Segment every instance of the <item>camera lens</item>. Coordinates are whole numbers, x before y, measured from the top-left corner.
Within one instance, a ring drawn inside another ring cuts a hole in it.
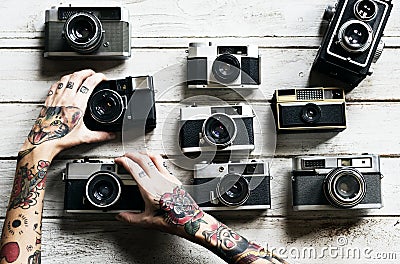
[[[363,52],[371,46],[373,35],[371,27],[367,24],[361,21],[351,20],[343,24],[339,31],[339,42],[342,47],[346,50],[350,52]]]
[[[340,168],[332,170],[327,176],[325,180],[324,185],[325,194],[327,198],[334,206],[342,208],[348,208],[353,207],[358,204],[364,199],[366,192],[366,185],[365,180],[363,176],[358,170],[351,168]]]
[[[119,119],[123,112],[124,106],[122,97],[116,92],[108,89],[104,89],[97,92],[93,95],[89,101],[89,109],[92,116],[97,122],[104,123],[112,123]]]
[[[230,145],[236,136],[237,130],[236,125],[233,119],[226,114],[216,113],[209,117],[203,124],[203,134],[205,139],[209,144],[218,146],[223,147]]]
[[[120,196],[121,192],[121,185],[119,180],[117,176],[109,172],[104,172],[100,171],[92,175],[89,179],[86,185],[86,196],[89,202],[93,205],[97,207],[103,208],[108,207],[112,205],[117,202]]]
[[[321,110],[319,106],[315,104],[311,103],[304,105],[302,112],[302,119],[307,123],[314,123],[318,122],[321,116]]]
[[[356,16],[360,19],[365,21],[369,21],[376,17],[378,6],[377,8],[377,4],[373,1],[369,0],[360,0],[355,4],[354,8],[354,12]]]
[[[69,17],[64,26],[64,34],[65,38],[70,46],[76,51],[82,53],[89,53],[93,52],[98,49],[101,43],[103,35],[102,25],[98,18],[91,14],[80,12],[82,13],[77,13]]]
[[[227,174],[221,178],[217,186],[216,190],[218,197],[223,204],[227,206],[238,206],[244,204],[248,199],[250,195],[249,183],[244,177],[238,174]]]
[[[212,68],[212,72],[216,80],[220,82],[225,84],[234,82],[239,76],[240,72],[240,64],[237,58],[234,56],[230,54],[223,54],[216,58],[216,59],[213,64]]]

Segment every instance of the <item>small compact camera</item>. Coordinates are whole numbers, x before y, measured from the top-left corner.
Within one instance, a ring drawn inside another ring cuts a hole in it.
[[[350,89],[356,87],[367,75],[371,75],[370,67],[372,63],[378,60],[384,48],[384,44],[381,40],[381,38],[392,8],[391,0],[339,0],[335,7],[330,6],[325,10],[324,19],[330,21],[330,24],[313,65],[313,70],[324,73],[332,77],[340,80],[349,85]]]
[[[131,53],[129,15],[128,10],[120,7],[59,7],[46,10],[45,19],[45,48],[44,57],[51,58],[68,58],[119,59],[126,59],[130,57]]]
[[[242,88],[255,89],[259,87],[261,81],[260,72],[260,59],[258,47],[250,45],[246,46],[215,46],[210,43],[189,43],[187,62],[187,80],[188,88]]]
[[[377,209],[382,207],[381,188],[381,182],[380,161],[378,155],[354,155],[333,157],[313,156],[308,157],[304,156],[293,158],[292,184],[293,196],[293,206],[294,210],[319,210],[342,209]]]
[[[83,119],[85,124],[90,130],[99,131],[121,131],[125,115],[125,122],[138,126],[143,126],[145,131],[150,131],[156,127],[156,116],[153,80],[152,76],[142,76],[138,77],[126,77],[125,79],[104,81],[97,85],[89,98],[86,112]],[[127,110],[129,114],[125,114]]]
[[[228,105],[226,106],[213,106],[191,107],[181,108],[180,113],[180,121],[179,142],[183,153],[191,153],[205,151],[250,151],[254,149],[254,137],[253,124],[254,114],[251,106],[245,105]]]
[[[121,166],[115,164],[113,160],[81,160],[67,163],[64,175],[65,186],[64,209],[70,213],[98,213],[105,212],[112,213],[122,211],[140,211],[144,210],[144,203],[137,185],[130,174]]]
[[[275,118],[277,131],[281,133],[306,132],[337,131],[343,131],[346,127],[346,107],[344,90],[336,88],[311,88],[307,89],[290,89],[276,90],[271,105]]]
[[[211,210],[266,209],[271,208],[270,179],[268,164],[261,161],[250,161],[252,162],[234,163],[208,164],[199,164],[195,165],[193,188],[192,195],[195,200],[203,210]]]

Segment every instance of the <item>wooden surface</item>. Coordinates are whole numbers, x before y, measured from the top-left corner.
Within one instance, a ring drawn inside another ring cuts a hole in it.
[[[132,58],[124,62],[56,61],[45,60],[42,56],[43,46],[44,11],[56,3],[50,0],[32,1],[18,1],[2,0],[0,4],[0,119],[2,133],[0,133],[0,224],[4,221],[5,210],[14,176],[16,153],[31,127],[50,85],[62,75],[87,67],[103,72],[110,78],[120,78],[129,75],[151,74],[156,76],[158,127],[145,138],[150,150],[169,156],[176,153],[167,145],[174,136],[174,131],[165,132],[165,128],[176,126],[177,114],[167,112],[176,108],[182,99],[201,94],[197,91],[188,91],[184,86],[186,49],[189,42],[198,41],[238,44],[255,44],[261,46],[262,64],[262,85],[260,90],[246,95],[246,99],[253,101],[258,107],[268,109],[267,101],[276,88],[305,87],[310,85],[309,72],[322,36],[321,19],[325,6],[334,1],[324,0],[217,1],[213,0],[157,0],[83,1],[87,5],[122,5],[129,9],[132,26]],[[400,10],[397,2],[395,6],[385,31],[386,48],[377,64],[373,66],[375,73],[347,95],[348,105],[348,128],[340,133],[281,135],[277,137],[276,157],[272,166],[272,209],[264,212],[219,213],[215,215],[248,238],[275,248],[294,263],[400,263],[400,201],[397,196],[400,191],[399,173],[400,169],[400,62]],[[62,153],[53,164],[49,174],[43,222],[43,263],[185,263],[222,263],[219,259],[205,250],[182,239],[154,231],[142,230],[116,222],[111,215],[69,215],[63,212],[63,183],[60,175],[68,160],[85,157],[115,157],[123,154],[124,149],[119,138],[110,143],[77,147]],[[309,154],[356,154],[369,152],[381,155],[384,208],[379,210],[315,212],[292,212],[290,205],[290,182],[291,158],[296,155]],[[236,94],[226,90],[206,93],[234,103],[242,98]],[[170,166],[183,181],[189,181],[193,173]],[[262,146],[258,146],[253,155],[265,154]],[[57,1],[63,4],[80,5],[78,1]],[[265,135],[258,131],[256,137],[261,138]],[[335,252],[328,254],[326,248]],[[355,251],[362,254],[348,254]]]

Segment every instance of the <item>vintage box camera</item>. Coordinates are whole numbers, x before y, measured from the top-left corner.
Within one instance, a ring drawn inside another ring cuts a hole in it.
[[[309,89],[290,89],[276,90],[271,105],[275,118],[277,131],[281,133],[306,132],[337,131],[343,131],[346,127],[346,107],[345,98],[343,90],[336,88],[311,88]]]
[[[253,124],[254,114],[251,106],[245,105],[227,105],[225,106],[215,106],[191,107],[181,108],[180,113],[180,119],[179,142],[183,153],[191,153],[205,151],[250,151],[254,149],[254,137]]]
[[[103,81],[96,87],[89,98],[86,112],[83,119],[85,124],[90,130],[101,131],[121,131],[125,116],[125,121],[139,128],[144,127],[145,131],[150,131],[156,127],[156,116],[153,80],[152,76],[142,76],[138,77],[127,77],[124,79]],[[125,115],[126,112],[130,113]]]
[[[115,164],[113,160],[81,160],[67,163],[64,175],[65,187],[64,208],[66,212],[75,213],[97,213],[106,212],[110,213],[122,211],[140,211],[144,210],[144,203],[137,185],[130,174],[121,166]]]
[[[255,89],[259,87],[261,81],[260,72],[260,59],[258,47],[250,45],[246,46],[215,46],[210,43],[189,43],[187,62],[187,80],[188,88],[242,88]]]
[[[46,10],[45,19],[45,48],[44,57],[53,58],[68,58],[119,59],[125,59],[129,58],[131,54],[130,33],[129,17],[128,10],[120,7],[59,7]]]
[[[324,15],[324,19],[330,21],[330,24],[313,65],[313,70],[327,74],[348,84],[350,88],[356,87],[367,75],[371,75],[370,68],[371,64],[377,61],[383,51],[384,45],[381,38],[392,8],[391,0],[339,0],[336,7],[328,7]]]
[[[234,163],[208,164],[199,164],[195,165],[193,188],[192,195],[195,200],[203,210],[222,210],[255,209],[267,209],[271,208],[270,182],[270,177],[268,168],[268,164],[261,161],[250,161],[252,162]]]
[[[382,207],[381,188],[381,177],[379,155],[352,155],[348,156],[329,157],[315,156],[308,157],[304,156],[293,158],[292,186],[293,194],[293,206],[294,210],[319,210],[342,209],[377,209]]]

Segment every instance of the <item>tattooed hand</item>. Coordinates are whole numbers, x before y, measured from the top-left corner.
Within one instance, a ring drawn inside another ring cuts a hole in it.
[[[21,155],[26,155],[31,150],[37,147],[45,147],[55,155],[62,150],[76,145],[107,140],[115,136],[111,133],[89,131],[84,124],[82,118],[87,106],[87,102],[92,91],[100,82],[106,79],[104,75],[90,70],[83,70],[69,75],[64,76],[50,88],[46,101],[27,138],[22,149]]]
[[[145,202],[145,211],[142,213],[123,212],[116,216],[118,220],[148,228],[155,228],[165,232],[178,235],[206,247],[226,261],[230,263],[240,264],[259,263],[287,263],[286,261],[275,255],[256,243],[248,240],[203,211],[186,191],[182,187],[180,181],[170,174],[168,170],[164,167],[162,158],[159,156],[146,155],[138,153],[129,153],[123,157],[115,159],[115,162],[121,165],[131,173],[138,185],[140,191]]]

